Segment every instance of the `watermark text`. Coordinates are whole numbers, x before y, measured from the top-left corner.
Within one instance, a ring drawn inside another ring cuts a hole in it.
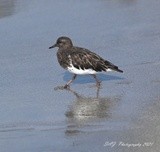
[[[154,144],[154,142],[146,142],[140,143],[142,142],[132,143],[120,141],[119,142],[115,141],[106,141],[104,144],[105,147],[111,147],[112,148],[117,146],[120,147],[132,148],[130,147],[134,148],[138,147],[136,148],[145,147],[152,147]]]

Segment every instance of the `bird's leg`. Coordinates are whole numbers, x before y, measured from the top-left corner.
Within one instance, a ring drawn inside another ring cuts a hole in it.
[[[99,80],[98,79],[95,74],[92,74],[92,75],[96,81],[96,86],[99,87],[100,87],[101,81]]]
[[[74,74],[71,80],[68,81],[64,87],[64,88],[68,88],[70,84],[74,81],[77,76],[78,75]]]

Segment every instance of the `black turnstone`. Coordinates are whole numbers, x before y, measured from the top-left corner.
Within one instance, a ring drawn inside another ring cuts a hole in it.
[[[119,67],[106,60],[101,57],[95,53],[94,53],[87,49],[79,47],[73,46],[73,44],[70,38],[64,36],[57,38],[56,44],[52,45],[54,46],[49,47],[49,49],[56,47],[58,47],[59,48],[57,54],[58,61],[61,66],[65,69],[74,74],[71,80],[67,82],[65,86],[63,87],[65,88],[69,87],[69,86],[75,79],[77,75],[82,75],[89,74],[93,76],[96,81],[97,86],[101,85],[100,84],[100,82],[97,78],[95,74],[99,72],[106,71],[104,72],[111,71],[115,71],[120,72],[122,73],[123,71],[118,68]]]

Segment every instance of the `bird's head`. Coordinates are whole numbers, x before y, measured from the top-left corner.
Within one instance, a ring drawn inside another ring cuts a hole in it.
[[[56,42],[53,46],[49,47],[49,49],[56,47],[60,47],[58,48],[63,49],[71,48],[73,45],[71,39],[67,37],[63,36],[61,37],[59,37]]]

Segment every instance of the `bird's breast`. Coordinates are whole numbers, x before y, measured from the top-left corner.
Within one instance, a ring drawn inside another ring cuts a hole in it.
[[[57,58],[59,63],[62,67],[66,69],[70,64],[69,57],[68,59],[68,54],[67,53],[58,51],[57,54]]]

